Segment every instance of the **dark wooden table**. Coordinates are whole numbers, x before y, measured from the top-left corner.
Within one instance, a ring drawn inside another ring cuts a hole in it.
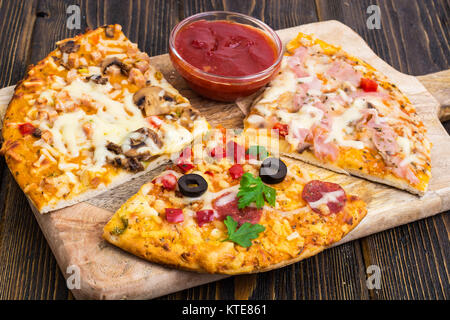
[[[11,86],[22,78],[28,65],[45,57],[55,46],[55,41],[78,34],[87,27],[92,28],[108,23],[119,23],[128,37],[151,56],[168,52],[168,39],[171,28],[183,18],[198,12],[213,10],[227,10],[245,13],[263,20],[275,29],[280,29],[322,20],[336,19],[356,30],[379,56],[400,71],[413,75],[422,75],[450,68],[449,27],[450,4],[448,0],[391,0],[312,0],[296,1],[230,0],[226,1],[194,0],[104,1],[70,0],[66,1],[48,0],[0,0],[0,87]],[[267,273],[234,277],[169,295],[160,299],[450,299],[449,270],[449,214],[444,213],[333,248],[307,260]],[[0,162],[0,299],[73,299],[71,294],[22,192],[13,179],[2,158]],[[72,4],[79,4],[81,15],[81,30],[71,30],[66,27],[67,9]],[[368,5],[378,5],[381,10],[381,29],[368,29],[366,25]],[[381,270],[381,289],[367,289],[367,267],[376,264]],[[450,130],[450,123],[446,123],[446,129]]]

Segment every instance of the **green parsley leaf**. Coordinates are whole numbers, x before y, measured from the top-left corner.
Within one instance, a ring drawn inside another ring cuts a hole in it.
[[[239,199],[238,200],[238,208],[242,209],[248,206],[252,203],[255,202],[257,209],[263,208],[265,200],[272,206],[275,206],[276,190],[268,186],[263,183],[260,177],[254,177],[251,173],[247,172],[242,176],[240,183],[239,191],[237,195]]]
[[[275,203],[276,197],[276,189],[269,187],[266,184],[265,186],[264,184],[263,189],[264,196],[267,202],[273,207],[275,206],[276,202]]]
[[[121,228],[117,226],[114,227],[111,233],[114,235],[119,235],[121,234],[127,229],[128,225],[128,219],[124,218],[125,217],[120,217],[123,227]]]
[[[231,241],[236,243],[241,246],[246,248],[251,246],[252,244],[251,240],[256,239],[260,233],[264,231],[265,227],[259,224],[253,224],[246,222],[237,228],[238,223],[231,216],[227,216],[224,222],[227,227],[228,231],[228,237],[224,241]]]
[[[264,146],[254,145],[248,148],[246,152],[247,155],[251,155],[255,157],[260,160],[262,160],[268,157],[269,154],[267,150]]]

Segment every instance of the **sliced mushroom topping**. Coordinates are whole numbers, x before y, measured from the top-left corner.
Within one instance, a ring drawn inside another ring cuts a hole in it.
[[[158,96],[162,88],[154,86],[149,86],[151,87],[145,87],[141,89],[134,93],[133,98],[133,103],[142,109],[143,109],[146,98],[151,98],[153,95]]]
[[[142,110],[144,111],[145,116],[169,114],[171,110],[170,102],[174,101],[174,97],[165,91],[161,87],[153,86],[145,87],[139,90],[134,94],[133,99],[134,103]]]
[[[118,145],[112,142],[108,142],[106,146],[107,150],[108,150],[116,154],[122,154],[122,150],[121,146]]]
[[[149,161],[152,157],[156,157],[155,156],[151,156],[153,155],[148,151],[140,153],[139,154],[138,149],[131,149],[124,153],[124,155],[128,158],[134,158],[138,160],[139,161]]]
[[[301,154],[302,153],[307,150],[310,150],[312,148],[312,144],[308,143],[304,143],[302,144],[298,147],[297,152]]]
[[[32,133],[33,136],[37,138],[41,138],[42,134],[42,132],[39,128],[35,128]]]
[[[127,158],[126,161],[126,168],[131,171],[134,172],[143,171],[144,169],[144,167],[140,161],[135,158]]]
[[[154,156],[149,153],[151,152],[147,152],[140,154],[135,158],[138,159],[140,161],[149,161],[153,159],[155,159],[159,156]]]
[[[125,159],[124,159],[117,157],[112,159],[107,159],[107,161],[111,164],[116,167],[123,167],[123,164]]]
[[[52,60],[53,59],[55,63],[58,63],[65,68],[65,69],[70,70],[70,66],[66,63],[64,63],[63,59],[59,58],[55,56],[52,56]]]
[[[293,102],[292,102],[287,105],[286,104],[286,109],[291,113],[296,113],[300,110],[301,106],[302,105],[297,105]]]
[[[121,158],[117,157],[113,159],[109,159],[109,163],[116,167],[120,167],[126,170],[128,170],[134,172],[142,171],[144,170],[144,166],[142,164],[138,159],[134,158]]]
[[[138,138],[130,138],[130,147],[134,149],[137,149],[145,145],[145,142],[142,140],[145,140],[145,137],[144,139]]]
[[[80,47],[80,45],[76,44],[75,43],[73,40],[70,40],[65,42],[57,45],[59,46],[58,47],[62,53],[74,53],[78,51]]]
[[[199,113],[197,110],[190,107],[185,107],[187,108],[184,108],[180,118],[180,123],[182,126],[187,127],[189,128],[193,126],[193,121],[198,118],[199,114]]]
[[[158,148],[161,148],[163,145],[163,143],[156,132],[148,128],[144,127],[135,131],[153,140],[153,141]]]
[[[115,29],[113,25],[106,25],[102,27],[105,29],[105,33],[106,37],[110,38],[114,38],[114,33]]]
[[[66,70],[70,70],[71,69],[70,66],[62,61],[60,61],[60,65],[66,69]]]
[[[66,63],[64,63],[63,59],[59,58],[55,56],[52,56],[52,60],[53,59],[55,63],[56,63],[60,62],[58,63],[66,69],[66,70],[70,70],[71,69],[69,65]]]
[[[139,154],[136,148],[131,148],[133,149],[130,149],[124,153],[125,156],[130,158],[134,158],[139,156]]]
[[[103,77],[100,75],[93,75],[86,77],[87,82],[88,81],[90,80],[97,84],[105,85],[108,81],[108,79]]]
[[[121,61],[116,57],[110,57],[103,60],[100,66],[102,70],[102,74],[105,74],[107,70],[110,66],[115,65],[119,67],[121,71],[122,74],[128,76],[128,73],[130,69],[130,66],[127,65]]]

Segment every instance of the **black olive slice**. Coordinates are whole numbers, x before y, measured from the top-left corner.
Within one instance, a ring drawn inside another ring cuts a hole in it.
[[[207,181],[201,176],[197,174],[186,174],[178,179],[178,184],[180,192],[185,196],[190,197],[198,197],[202,195],[206,191],[208,187]]]
[[[287,174],[287,168],[284,162],[278,158],[269,157],[265,159],[262,164],[260,168],[259,174],[263,182],[269,184],[276,184],[282,182],[285,178]]]

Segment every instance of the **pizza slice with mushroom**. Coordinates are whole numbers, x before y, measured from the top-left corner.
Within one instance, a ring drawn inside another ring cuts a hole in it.
[[[225,144],[217,144],[202,149],[201,161],[196,162],[191,149],[184,150],[174,165],[146,184],[118,210],[104,228],[103,237],[109,242],[131,253],[149,261],[177,268],[201,272],[231,274],[262,272],[293,263],[316,254],[341,239],[357,225],[367,213],[366,204],[356,196],[350,195],[338,184],[320,180],[309,171],[303,162],[271,156],[264,147],[257,145],[244,146],[235,141],[230,141]]]
[[[368,64],[336,47],[308,35],[301,33],[287,45],[287,50],[279,73],[253,105],[245,121],[246,134],[265,134],[274,129],[280,136],[280,150],[286,155],[339,172],[351,174],[393,186],[420,195],[425,193],[431,176],[430,143],[426,136],[426,128],[417,115],[414,107],[403,93],[383,75]]]
[[[179,152],[195,138],[208,130],[209,125],[180,93],[168,83],[161,73],[151,65],[149,57],[126,38],[119,25],[107,25],[70,39],[63,40],[57,43],[57,48],[35,66],[30,68],[24,80],[18,84],[5,116],[2,133],[5,141],[1,150],[14,177],[25,193],[39,211],[43,213],[79,202],[102,192],[166,162],[170,154]]]

